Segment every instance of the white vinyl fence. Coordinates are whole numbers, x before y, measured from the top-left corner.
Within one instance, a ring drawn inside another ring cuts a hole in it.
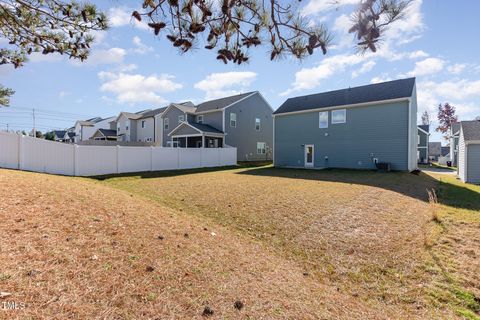
[[[73,176],[87,176],[122,173],[184,169],[211,167],[237,165],[237,155],[236,148],[178,148],[144,147],[102,146],[82,146],[49,141],[0,131],[0,167]]]

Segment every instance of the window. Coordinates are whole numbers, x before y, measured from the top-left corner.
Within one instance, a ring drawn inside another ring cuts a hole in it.
[[[261,119],[259,118],[255,118],[255,129],[256,131],[260,131],[261,123]]]
[[[118,126],[117,129],[117,131],[120,131],[120,126]]]
[[[332,124],[335,124],[346,123],[346,109],[341,109],[339,110],[333,110],[332,113]]]
[[[145,128],[146,121],[142,120],[144,121],[141,121],[141,127],[144,128]]]
[[[127,125],[126,127],[126,131],[128,131],[129,130],[129,126]]]
[[[178,122],[179,124],[184,121],[184,115],[180,115],[179,117],[178,115]]]
[[[197,123],[202,124],[203,124],[204,116],[202,115],[198,115],[197,118]]]
[[[266,154],[266,143],[264,142],[257,142],[257,154]]]
[[[230,126],[232,127],[236,127],[237,122],[236,113],[230,113]]]
[[[319,112],[319,128],[328,128],[328,111],[326,112]]]
[[[164,130],[169,130],[169,118],[165,118],[164,121]]]

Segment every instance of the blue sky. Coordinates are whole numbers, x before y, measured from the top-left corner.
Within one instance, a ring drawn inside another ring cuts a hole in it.
[[[318,52],[303,61],[288,58],[271,63],[266,48],[250,49],[250,63],[241,66],[227,65],[217,61],[213,52],[200,48],[191,53],[180,55],[163,36],[157,37],[145,26],[130,19],[130,14],[141,1],[97,1],[98,6],[107,12],[110,18],[111,28],[106,32],[99,33],[89,61],[82,64],[57,56],[34,55],[24,67],[16,70],[8,66],[0,66],[0,83],[16,90],[9,110],[0,110],[0,129],[5,129],[6,123],[10,123],[10,129],[31,128],[30,108],[35,108],[48,111],[39,112],[37,126],[44,131],[48,128],[64,128],[73,125],[74,120],[92,116],[111,116],[123,111],[134,111],[162,106],[168,103],[189,100],[198,103],[204,100],[247,91],[259,90],[275,110],[287,97],[314,93],[416,75],[419,104],[419,116],[425,109],[435,115],[437,103],[448,102],[455,104],[460,120],[468,120],[480,115],[480,70],[478,33],[480,21],[476,15],[480,9],[480,1],[451,1],[417,0],[412,3],[407,19],[395,23],[387,32],[379,52],[362,55],[356,54],[352,37],[346,31],[350,25],[349,16],[354,8],[355,0],[340,0],[334,7],[331,0],[302,1],[303,10],[313,22],[326,24],[335,35],[334,44],[325,56]],[[441,136],[435,132],[431,140],[440,140]]]

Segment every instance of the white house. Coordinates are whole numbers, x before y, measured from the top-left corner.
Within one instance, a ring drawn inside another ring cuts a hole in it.
[[[472,121],[462,121],[460,124],[459,142],[458,155],[458,175],[461,181],[476,184],[480,184],[480,120],[476,120]]]
[[[99,117],[89,119],[76,121],[73,132],[75,133],[74,142],[77,143],[81,141],[90,140],[98,129],[110,129],[115,128],[115,124],[111,122],[115,120],[115,117],[111,117],[103,119]]]

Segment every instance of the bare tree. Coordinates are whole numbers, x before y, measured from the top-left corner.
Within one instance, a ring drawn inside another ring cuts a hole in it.
[[[430,125],[431,121],[430,120],[430,114],[425,110],[422,115],[421,118],[423,126],[424,125]]]
[[[131,15],[139,21],[145,20],[152,29],[155,35],[159,35],[164,29],[168,40],[182,52],[187,52],[196,46],[200,42],[199,35],[206,34],[205,48],[211,50],[215,49],[218,60],[240,64],[248,61],[247,49],[265,44],[270,47],[270,59],[273,60],[287,53],[301,59],[319,49],[325,55],[332,38],[325,26],[312,24],[306,17],[301,15],[297,7],[298,1],[262,0],[222,0],[218,5],[210,0],[144,0],[142,12],[134,11]],[[401,18],[411,0],[361,0],[356,11],[353,26],[349,31],[357,35],[359,49],[376,51],[377,43],[387,26],[391,23]]]

